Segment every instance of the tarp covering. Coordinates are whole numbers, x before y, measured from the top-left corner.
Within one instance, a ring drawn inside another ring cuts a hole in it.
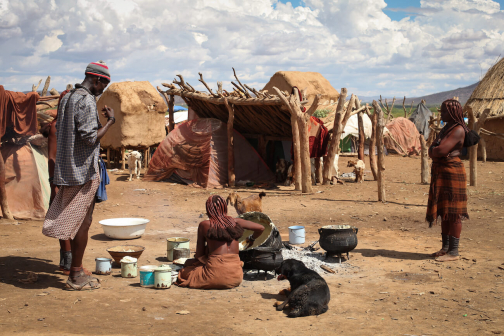
[[[49,203],[50,190],[48,178],[47,155],[47,148],[39,148],[28,144],[23,146],[7,143],[2,144],[1,152],[5,162],[6,184],[6,193],[10,209],[14,217],[18,219],[44,219]]]
[[[355,137],[359,137],[358,122],[358,115],[356,114],[349,118],[346,124],[344,129],[344,133],[341,134],[341,139],[342,139],[346,138],[349,134]],[[366,139],[371,138],[372,134],[372,123],[368,115],[364,113],[363,116],[364,133]]]
[[[419,154],[421,147],[419,138],[420,134],[417,129],[414,123],[407,119],[402,117],[398,117],[386,125],[386,129],[383,136],[385,147],[390,151],[394,151],[401,155]]]
[[[182,124],[167,135],[158,147],[149,164],[149,169],[146,175],[146,180],[157,181],[168,179],[174,172],[184,179],[189,180],[204,188],[219,188],[228,183],[227,152],[227,132],[226,125],[217,119],[203,118],[189,121]],[[248,180],[256,182],[267,182],[275,180],[273,174],[258,154],[242,135],[234,130],[234,148],[236,181],[243,180]]]
[[[420,134],[423,134],[425,139],[427,140],[430,133],[429,122],[431,115],[432,117],[432,112],[427,108],[423,102],[419,103],[415,110],[410,117],[409,120],[413,122]]]
[[[15,132],[21,135],[35,135],[37,131],[37,122],[36,103],[39,97],[38,93],[32,92],[26,94],[19,92],[6,91],[2,85],[0,86],[0,138],[4,135],[7,127],[12,125]]]

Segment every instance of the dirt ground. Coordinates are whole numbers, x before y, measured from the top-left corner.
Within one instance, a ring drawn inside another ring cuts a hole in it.
[[[58,270],[58,242],[41,234],[42,221],[21,221],[20,225],[0,224],[0,334],[43,335],[157,335],[162,334],[199,335],[218,334],[243,335],[247,334],[278,335],[490,335],[504,333],[504,258],[503,225],[504,163],[478,163],[479,187],[468,187],[470,220],[464,222],[461,243],[461,260],[449,263],[437,263],[428,256],[441,247],[440,226],[429,229],[424,220],[429,186],[420,184],[420,159],[388,156],[386,160],[386,189],[388,204],[377,203],[377,185],[367,173],[365,183],[315,187],[312,195],[301,195],[288,186],[266,191],[267,195],[263,200],[263,209],[280,229],[285,241],[288,237],[287,226],[300,224],[306,226],[307,244],[318,239],[317,228],[330,224],[349,224],[358,227],[359,244],[340,268],[335,263],[336,275],[324,274],[331,291],[329,311],[323,315],[291,319],[273,307],[274,302],[283,298],[278,291],[289,286],[287,282],[248,276],[239,288],[224,291],[183,289],[174,286],[166,290],[139,287],[139,279],[122,279],[118,268],[113,269],[112,275],[102,277],[102,288],[94,291],[74,292],[62,290],[66,278]],[[204,202],[211,193],[227,196],[228,190],[207,190],[178,185],[138,181],[128,182],[126,172],[111,175],[112,182],[108,189],[109,200],[96,206],[84,266],[94,270],[96,257],[109,257],[105,248],[125,244],[145,245],[146,249],[139,261],[139,265],[165,263],[167,237],[184,236],[192,238],[191,249],[195,249],[196,228],[204,211]],[[98,220],[129,216],[150,218],[146,233],[139,239],[128,241],[112,241],[105,236]],[[17,281],[26,278],[28,271],[38,274],[38,282],[26,284]],[[238,191],[244,196],[261,191],[253,188]],[[344,160],[340,160],[340,171],[349,172]],[[190,311],[187,315],[176,314],[183,310]]]

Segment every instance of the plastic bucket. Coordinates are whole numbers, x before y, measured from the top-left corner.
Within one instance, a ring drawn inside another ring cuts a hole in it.
[[[173,249],[178,248],[185,248],[189,249],[190,247],[190,240],[189,238],[179,237],[173,237],[171,238],[167,238],[167,257],[168,261],[173,261]]]
[[[148,265],[146,266],[142,266],[139,268],[140,280],[140,285],[143,287],[153,287],[154,285],[154,270],[158,267],[155,265]]]
[[[305,243],[305,230],[304,226],[290,226],[289,229],[289,243],[292,244],[301,244]]]

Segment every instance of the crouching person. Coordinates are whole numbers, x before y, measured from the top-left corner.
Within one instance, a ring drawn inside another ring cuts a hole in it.
[[[217,195],[209,197],[206,203],[206,209],[209,220],[202,221],[199,225],[195,258],[187,261],[184,268],[180,270],[176,284],[179,286],[200,289],[229,289],[239,286],[243,279],[242,263],[238,255],[239,251],[238,240],[243,234],[245,228],[254,232],[247,240],[250,246],[256,238],[260,236],[264,229],[263,225],[237,218],[227,217],[227,205],[224,199]]]

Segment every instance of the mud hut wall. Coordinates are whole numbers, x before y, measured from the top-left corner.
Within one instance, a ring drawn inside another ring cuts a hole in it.
[[[269,136],[288,137],[292,137],[292,134],[288,112],[281,109],[281,105],[266,105],[262,106],[258,105],[234,105],[235,114],[234,123],[234,129],[243,134],[253,134]],[[191,107],[200,118],[215,118],[225,123],[228,121],[228,112],[224,104],[215,104],[195,99],[190,100]]]
[[[486,145],[487,159],[490,160],[500,161],[504,161],[504,140],[493,136],[481,134],[482,138],[484,138]],[[504,118],[494,118],[486,121],[484,125],[484,129],[496,133],[504,133]],[[482,158],[481,152],[482,151],[478,150],[478,157]]]
[[[327,79],[317,72],[283,71],[279,71],[272,76],[270,80],[263,89],[268,91],[270,94],[274,92],[273,88],[274,86],[283,91],[291,92],[294,85],[300,90],[307,88],[305,95],[310,104],[318,93],[321,95],[321,102],[333,100],[333,101],[337,101],[339,97],[339,93],[330,83]]]
[[[114,109],[115,113],[116,122],[112,129],[101,139],[101,146],[104,148],[120,149],[121,147],[130,148],[145,148],[159,144],[166,135],[165,126],[165,115],[167,107],[163,99],[152,85],[146,81],[140,82],[125,82],[113,83],[103,94],[97,104],[99,112],[106,105]],[[102,124],[106,124],[106,119],[100,114],[100,120]]]

